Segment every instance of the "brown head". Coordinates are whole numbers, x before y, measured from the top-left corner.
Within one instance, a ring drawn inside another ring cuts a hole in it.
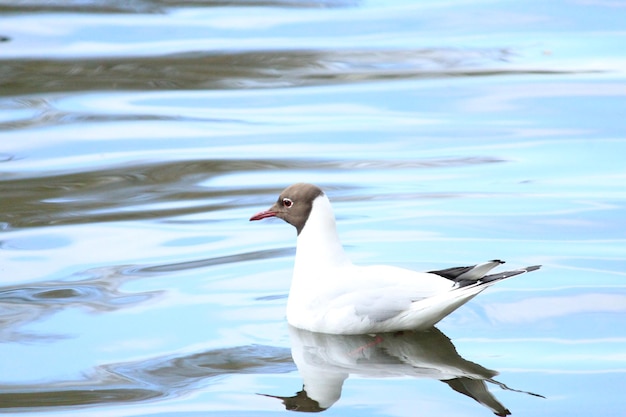
[[[260,220],[269,217],[277,217],[282,219],[296,228],[299,235],[302,230],[306,222],[310,215],[314,200],[319,196],[324,194],[320,188],[312,184],[304,183],[298,183],[290,186],[283,190],[275,204],[267,210],[258,213],[251,217],[249,221]]]

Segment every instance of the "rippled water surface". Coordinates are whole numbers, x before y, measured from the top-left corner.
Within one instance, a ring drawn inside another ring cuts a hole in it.
[[[623,391],[626,381],[626,75],[624,1],[298,1],[106,0],[68,1],[7,0],[0,5],[0,413],[45,416],[277,416],[305,410],[340,416],[485,416],[510,412],[515,416],[626,415]],[[249,216],[270,206],[282,188],[298,180],[320,184],[333,201],[343,242],[357,264],[388,263],[425,271],[501,258],[512,268],[542,263],[543,269],[504,282],[480,295],[427,332],[343,337],[315,334],[288,328],[284,315],[295,245],[295,230],[279,221],[249,223]]]

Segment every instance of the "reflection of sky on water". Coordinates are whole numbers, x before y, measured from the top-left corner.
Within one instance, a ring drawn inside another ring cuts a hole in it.
[[[404,82],[380,91],[383,85],[315,89],[306,94],[307,107],[298,106],[302,98],[293,90],[269,101],[265,91],[234,95],[236,102],[246,101],[246,108],[236,110],[238,117],[228,107],[229,99],[213,93],[155,93],[151,102],[140,101],[139,105],[128,96],[115,94],[85,95],[81,99],[59,100],[53,105],[63,112],[101,113],[100,108],[156,117],[170,113],[192,96],[198,99],[190,115],[199,119],[181,124],[175,121],[109,122],[104,130],[96,124],[72,124],[49,129],[46,136],[32,135],[28,130],[9,133],[12,140],[6,142],[7,151],[29,149],[29,158],[17,158],[12,165],[23,170],[72,168],[79,169],[105,164],[125,163],[137,159],[185,159],[203,153],[207,136],[215,138],[210,157],[227,159],[235,155],[248,159],[274,155],[272,150],[280,147],[286,154],[321,159],[333,154],[343,154],[349,159],[422,160],[426,158],[483,157],[507,161],[506,170],[496,164],[491,167],[498,176],[486,184],[490,190],[499,185],[509,191],[529,181],[545,188],[533,188],[533,192],[554,192],[556,188],[571,187],[573,192],[580,193],[582,184],[594,185],[583,189],[585,193],[600,192],[597,187],[613,187],[612,194],[623,178],[620,157],[624,142],[620,137],[621,127],[620,119],[603,112],[606,119],[599,124],[595,117],[572,118],[568,103],[580,101],[580,91],[569,91],[569,86],[557,83],[547,87],[544,82],[517,86],[520,92],[540,91],[544,98],[537,97],[527,98],[528,105],[511,91],[511,83],[487,96],[502,106],[502,100],[523,105],[522,109],[491,111],[477,119],[465,110],[479,107],[478,98],[457,98],[459,108],[445,118],[436,105],[437,97],[441,97],[444,87],[424,89],[420,83]],[[453,179],[461,190],[467,185],[462,181],[482,180],[482,171],[462,170]],[[600,93],[583,99],[591,109],[604,108],[607,98]],[[385,98],[399,108],[423,106],[426,113],[417,118],[411,113],[384,105]],[[472,96],[485,97],[470,83],[455,81],[457,94],[464,89]],[[150,131],[150,149],[146,149],[146,141],[131,138]],[[460,125],[464,131],[463,140],[449,138]],[[340,101],[347,94],[360,103],[356,107]],[[229,118],[233,120],[218,123],[201,120],[205,118]],[[607,92],[619,97],[619,91],[607,85]],[[105,153],[93,153],[105,144],[109,150]],[[375,141],[384,131],[385,143]],[[261,179],[277,174],[260,172]],[[70,149],[61,146],[68,141],[74,143]],[[590,83],[588,93],[593,94],[595,85]],[[566,96],[558,99],[552,96],[564,92]],[[363,175],[363,170],[356,170],[354,175]],[[447,178],[456,171],[446,170]]]
[[[171,9],[165,14],[118,14],[114,20],[107,14],[92,14],[68,15],[61,21],[54,15],[39,15],[35,24],[30,16],[6,18],[0,21],[5,30],[13,35],[13,40],[7,44],[9,55],[46,55],[63,56],[115,54],[152,54],[155,49],[163,53],[209,49],[215,50],[266,49],[268,44],[278,48],[316,49],[332,44],[336,49],[366,44],[371,47],[431,46],[434,37],[441,46],[457,47],[471,43],[502,41],[501,48],[513,45],[540,45],[558,58],[558,53],[571,45],[583,50],[586,58],[602,52],[613,55],[624,25],[616,10],[599,3],[593,7],[579,2],[561,1],[540,4],[505,2],[478,2],[474,1],[439,4],[419,2],[361,2],[347,5],[358,7],[280,9],[256,7]],[[597,42],[601,47],[590,47],[598,36],[604,36],[609,42]]]
[[[513,324],[535,322],[548,319],[587,313],[608,313],[617,314],[626,312],[626,294],[590,293],[584,293],[577,295],[555,297],[545,296],[533,298],[527,298],[521,301],[507,304],[493,303],[488,306],[487,313],[491,319],[506,323]]]
[[[0,384],[4,393],[21,386],[56,388],[101,386],[113,397],[128,388],[138,389],[135,399],[154,397],[160,401],[89,408],[89,415],[286,415],[277,400],[256,395],[260,392],[290,395],[302,389],[302,379],[288,359],[289,339],[284,317],[295,238],[292,228],[281,223],[249,224],[249,215],[269,205],[287,182],[310,181],[324,185],[335,204],[341,237],[357,263],[388,263],[424,270],[501,258],[511,267],[542,263],[542,270],[498,284],[443,321],[440,326],[463,357],[496,371],[509,386],[544,394],[545,401],[494,388],[493,394],[516,415],[622,415],[621,395],[626,367],[624,260],[624,147],[623,16],[617,2],[396,2],[337,2],[338,8],[276,7],[157,7],[122,13],[5,13],[0,17],[3,76],[10,77],[0,98],[0,167],[2,171],[0,329]],[[417,407],[426,415],[485,416],[491,413],[436,381],[400,378],[380,380],[352,377],[344,385],[341,398],[325,415],[412,415]],[[225,372],[203,380],[211,352],[231,363],[250,356],[252,345],[280,362],[248,373]],[[41,415],[84,415],[85,410],[42,410]],[[143,7],[144,2],[121,2],[120,9]],[[165,370],[163,379],[147,375],[156,369]],[[103,400],[85,389],[83,399]],[[26,65],[17,56],[42,59]],[[95,0],[84,7],[103,7]]]
[[[29,383],[6,387],[9,391],[0,395],[4,407],[12,409],[24,408],[53,410],[50,408],[74,404],[85,406],[119,402],[132,403],[162,397],[175,398],[198,389],[203,391],[218,378],[229,376],[264,374],[269,375],[284,374],[294,371],[293,359],[305,386],[298,396],[306,400],[284,397],[275,397],[293,403],[287,407],[304,407],[314,409],[333,407],[342,395],[344,382],[349,378],[396,378],[400,377],[423,378],[436,382],[441,381],[462,394],[466,395],[500,415],[508,414],[506,407],[500,403],[488,389],[487,385],[522,394],[538,395],[510,388],[494,378],[498,373],[462,357],[447,337],[437,329],[416,333],[410,332],[391,334],[352,336],[342,336],[315,334],[290,328],[291,349],[256,344],[226,348],[196,348],[190,353],[144,358],[127,362],[102,365],[88,371],[81,377],[45,384]],[[129,338],[123,348],[133,349],[138,346]],[[140,345],[144,347],[151,342],[144,340]]]

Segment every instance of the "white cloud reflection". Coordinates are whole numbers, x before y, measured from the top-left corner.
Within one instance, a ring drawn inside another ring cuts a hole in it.
[[[621,294],[590,293],[577,295],[557,297],[542,297],[528,298],[514,303],[493,303],[486,306],[485,311],[489,318],[495,322],[512,323],[525,323],[539,321],[545,319],[566,316],[583,313],[626,313],[626,295]]]

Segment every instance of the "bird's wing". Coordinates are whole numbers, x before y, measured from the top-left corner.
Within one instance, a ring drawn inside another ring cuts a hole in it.
[[[359,317],[375,322],[381,322],[389,319],[409,309],[414,302],[449,291],[453,288],[453,283],[449,280],[433,274],[417,272],[395,267],[393,266],[374,266],[362,267],[359,272],[359,279],[357,287],[345,292],[342,296],[335,298],[333,307],[353,306],[355,314]]]
[[[354,304],[355,312],[357,316],[368,319],[372,322],[382,322],[396,316],[409,308],[411,304],[411,298],[405,295],[391,294],[383,294],[379,291],[366,294],[362,294]]]
[[[494,260],[471,266],[447,268],[447,269],[432,271],[430,273],[438,275],[458,283],[468,284],[480,279],[493,268],[504,263],[504,261],[498,260]]]
[[[480,280],[485,283],[489,283],[507,278],[524,273],[534,271],[540,269],[541,265],[535,265],[515,270],[501,272],[499,273],[487,275]]]

